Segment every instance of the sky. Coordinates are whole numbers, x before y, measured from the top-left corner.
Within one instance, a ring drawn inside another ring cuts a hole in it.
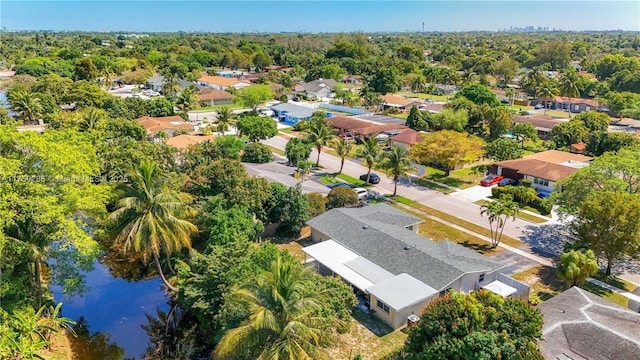
[[[68,1],[0,0],[0,27],[7,30],[24,30],[164,32],[188,31],[223,32],[384,32],[421,31],[423,24],[425,31],[498,31],[512,27],[537,26],[566,30],[621,30],[640,31],[640,0],[609,1],[574,0],[568,1],[537,0],[533,1],[508,0],[488,1],[431,1],[339,1],[335,0],[315,1],[308,0],[288,1],[214,1],[136,0],[120,1],[100,0]]]

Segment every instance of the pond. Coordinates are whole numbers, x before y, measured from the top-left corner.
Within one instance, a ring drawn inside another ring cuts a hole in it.
[[[7,97],[5,92],[0,92],[0,106],[4,107],[8,110],[8,114],[11,116],[16,116],[17,114],[12,110],[10,110],[10,108],[9,104],[7,100]]]
[[[125,358],[133,358],[138,359],[144,354],[149,342],[149,334],[141,327],[149,324],[147,315],[156,319],[158,310],[165,312],[169,311],[168,299],[165,295],[161,281],[157,276],[151,279],[135,280],[127,280],[113,276],[110,268],[97,260],[94,264],[94,269],[85,274],[86,283],[88,290],[81,295],[69,297],[62,295],[60,287],[51,286],[56,302],[64,302],[62,309],[64,316],[80,322],[81,326],[77,326],[78,337],[70,338],[77,360],[113,360]]]

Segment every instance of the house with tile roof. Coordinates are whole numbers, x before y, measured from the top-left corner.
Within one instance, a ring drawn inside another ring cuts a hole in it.
[[[574,286],[537,306],[542,313],[544,320],[542,332],[543,338],[539,343],[543,356],[547,359],[559,360],[608,359],[640,359],[640,315],[598,296]]]
[[[383,133],[395,130],[403,130],[407,128],[405,125],[390,123],[384,124],[376,122],[359,119],[355,117],[339,116],[324,118],[324,122],[338,131],[338,135],[354,139],[362,139],[371,136],[376,136]]]
[[[538,137],[541,139],[549,139],[551,131],[556,125],[569,121],[566,119],[559,119],[552,117],[548,115],[540,114],[533,114],[535,115],[514,116],[514,123],[519,124],[532,124],[536,128]]]
[[[416,99],[412,99],[406,98],[402,96],[392,95],[382,95],[381,97],[383,101],[382,104],[383,110],[393,108],[401,112],[409,111],[414,105],[419,106],[419,101]]]
[[[529,155],[519,159],[507,160],[496,163],[497,169],[496,173],[507,178],[518,179],[527,179],[532,181],[532,187],[542,191],[546,191],[550,192],[554,190],[557,182],[563,180],[576,172],[580,168],[588,166],[593,158],[588,156],[555,150],[550,150]]]
[[[424,138],[420,134],[420,133],[412,129],[408,128],[393,136],[389,138],[389,146],[398,146],[407,149],[411,148],[415,144],[424,141]]]
[[[407,325],[409,317],[419,316],[430,302],[452,290],[467,293],[483,288],[493,291],[498,291],[501,295],[524,299],[528,298],[529,287],[500,273],[504,265],[448,240],[434,241],[417,234],[418,226],[424,220],[382,203],[358,208],[341,208],[333,209],[308,221],[311,228],[311,239],[315,243],[302,249],[306,256],[314,258],[306,264],[314,265],[320,273],[337,275],[352,286],[362,300],[369,304],[368,310],[395,330]]]
[[[242,81],[236,78],[226,78],[219,76],[204,76],[198,79],[198,85],[205,86],[214,89],[220,90],[224,90],[231,87],[238,89],[249,86],[252,84]]]
[[[233,102],[234,96],[226,91],[209,88],[200,90],[198,102],[199,102],[201,106],[212,106],[219,105],[232,104]]]
[[[194,132],[194,127],[192,124],[188,123],[180,116],[175,116],[155,117],[145,116],[135,120],[146,129],[148,137],[152,138],[156,134],[161,131],[162,131],[168,135],[168,137],[172,137],[175,131],[179,129],[185,130],[190,132]]]

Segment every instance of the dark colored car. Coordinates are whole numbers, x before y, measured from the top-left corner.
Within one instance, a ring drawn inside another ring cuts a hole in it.
[[[502,180],[504,179],[504,177],[499,175],[489,175],[483,179],[480,183],[480,185],[485,186],[491,186],[497,184]]]
[[[377,174],[373,173],[370,173],[369,179],[369,183],[372,184],[377,184],[380,182],[380,178]],[[366,182],[367,180],[367,174],[363,174],[358,178],[361,180]]]
[[[549,198],[550,196],[550,192],[544,191],[538,191],[537,194],[538,197],[543,198]]]
[[[509,178],[505,178],[498,182],[498,186],[517,186],[521,183],[519,181],[514,179]]]
[[[334,184],[330,184],[326,186],[331,189],[332,189],[336,187],[345,187],[350,188],[352,187],[348,184],[344,183],[336,183]]]

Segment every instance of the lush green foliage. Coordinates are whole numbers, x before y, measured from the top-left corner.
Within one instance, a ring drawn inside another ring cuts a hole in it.
[[[472,135],[468,135],[450,130],[444,130],[424,135],[424,141],[416,144],[411,148],[411,155],[417,161],[423,164],[434,163],[442,167],[447,176],[457,164],[474,161],[482,155],[485,144],[481,138]]]
[[[536,343],[542,336],[543,317],[539,310],[521,301],[509,298],[505,299],[486,290],[468,295],[452,292],[429,304],[421,316],[421,321],[410,332],[404,348],[405,358],[410,359],[420,358],[441,359],[543,359]]]
[[[523,153],[521,146],[517,141],[510,139],[505,138],[501,138],[487,144],[485,148],[486,155],[492,158],[496,161],[501,161],[514,159],[522,157]]]
[[[358,199],[357,195],[355,191],[349,188],[340,186],[332,188],[327,197],[327,208],[330,209],[347,206],[348,205],[353,205],[358,203]]]
[[[275,122],[271,118],[260,116],[245,116],[238,120],[236,125],[240,133],[241,134],[248,137],[250,141],[255,142],[259,140],[267,139],[277,135],[277,127]]]
[[[307,160],[310,155],[312,150],[312,146],[307,142],[300,138],[294,137],[295,138],[290,138],[285,147],[285,154],[288,160],[289,164],[293,166],[297,166],[300,161]]]
[[[247,145],[242,156],[242,161],[246,162],[255,163],[265,163],[273,161],[273,154],[270,149],[270,148],[261,143],[255,142]]]
[[[560,265],[558,268],[558,274],[569,286],[577,286],[584,282],[588,278],[596,274],[598,270],[598,264],[593,251],[592,250],[582,251],[570,250],[561,254],[560,259]]]

